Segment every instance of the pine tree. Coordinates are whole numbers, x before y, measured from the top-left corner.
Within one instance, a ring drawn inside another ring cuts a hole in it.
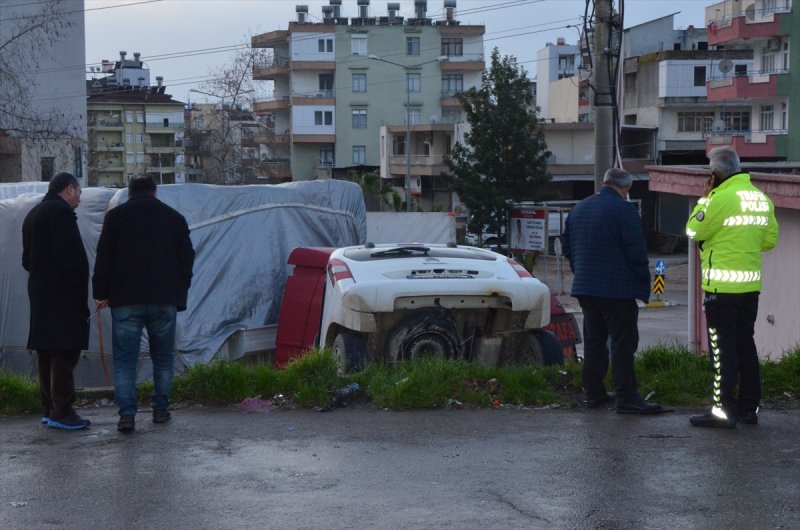
[[[485,224],[487,232],[500,233],[500,228],[506,226],[508,209],[512,202],[541,200],[540,187],[550,181],[546,161],[550,155],[545,142],[541,119],[531,107],[532,99],[525,70],[518,66],[514,56],[501,57],[496,47],[492,52],[490,69],[483,73],[480,88],[471,88],[461,99],[471,129],[464,137],[466,145],[456,144],[447,163],[451,173],[447,177],[453,189],[470,212],[469,230],[480,234]]]

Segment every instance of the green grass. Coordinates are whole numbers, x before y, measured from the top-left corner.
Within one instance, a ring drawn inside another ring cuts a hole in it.
[[[581,366],[572,362],[563,366],[541,367],[534,366],[484,367],[472,363],[426,358],[392,367],[375,363],[369,364],[363,372],[343,377],[338,376],[336,360],[328,350],[312,350],[282,370],[263,365],[248,365],[223,361],[194,366],[175,379],[172,395],[173,401],[194,401],[212,404],[232,404],[254,396],[270,399],[278,393],[303,407],[325,407],[330,404],[336,390],[352,382],[359,383],[363,395],[380,407],[400,410],[438,408],[460,403],[483,407],[501,404],[511,406],[540,406],[552,404],[575,406],[580,398]],[[641,395],[665,404],[683,406],[706,405],[710,400],[712,375],[707,357],[693,355],[685,347],[660,345],[644,350],[635,362]],[[800,394],[800,349],[796,349],[778,360],[761,362],[762,392],[764,400],[796,399]],[[15,414],[35,411],[40,407],[36,381],[0,370],[0,414]],[[150,381],[138,386],[139,398],[147,404],[153,387]],[[607,378],[607,388],[613,389],[610,374]]]
[[[41,409],[41,405],[39,400],[38,383],[32,379],[14,374],[4,370],[0,370],[0,415],[15,414],[26,412],[33,412]]]

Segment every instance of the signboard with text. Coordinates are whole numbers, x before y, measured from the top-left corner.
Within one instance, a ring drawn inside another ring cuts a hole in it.
[[[547,241],[546,230],[547,211],[543,208],[533,209],[526,208],[524,209],[512,209],[509,213],[510,224],[509,239],[509,244],[510,250],[523,252],[530,251],[545,250]]]

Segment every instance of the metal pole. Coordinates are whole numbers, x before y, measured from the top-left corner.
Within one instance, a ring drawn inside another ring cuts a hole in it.
[[[688,295],[687,299],[688,311],[688,345],[689,351],[696,354],[700,354],[700,341],[697,332],[698,327],[697,322],[698,317],[697,310],[697,250],[696,243],[690,240],[688,244],[688,273],[687,283]],[[696,201],[692,201],[692,205],[696,204]]]
[[[410,91],[408,75],[408,69],[404,67],[404,71],[406,74],[405,79],[407,100],[406,105],[406,137],[405,141],[406,157],[406,180],[405,184],[406,190],[406,212],[411,212],[411,206],[411,136],[410,113]]]
[[[595,191],[600,191],[605,171],[614,166],[613,160],[614,138],[612,95],[614,89],[611,74],[612,67],[611,58],[612,54],[610,38],[611,32],[611,0],[595,0],[594,51],[594,64],[593,69],[595,97],[595,162],[594,173]]]

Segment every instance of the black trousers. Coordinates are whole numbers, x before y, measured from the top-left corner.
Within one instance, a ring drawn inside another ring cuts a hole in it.
[[[76,398],[73,372],[80,358],[80,350],[37,350],[38,356],[38,366],[40,397],[44,416],[54,420],[59,420],[74,414],[73,404]]]
[[[639,399],[638,386],[634,369],[634,355],[638,348],[638,305],[634,299],[619,299],[579,296],[578,300],[583,312],[584,356],[582,382],[588,399],[597,399],[606,396],[604,379],[608,370],[610,357],[613,380],[618,401],[627,401]]]
[[[705,293],[704,306],[708,326],[709,352],[714,378],[714,405],[721,408],[728,415],[743,414],[756,411],[761,399],[761,387],[759,363],[754,337],[754,326],[757,316],[759,292],[738,294],[718,293]],[[739,387],[738,398],[736,394],[737,382]]]

